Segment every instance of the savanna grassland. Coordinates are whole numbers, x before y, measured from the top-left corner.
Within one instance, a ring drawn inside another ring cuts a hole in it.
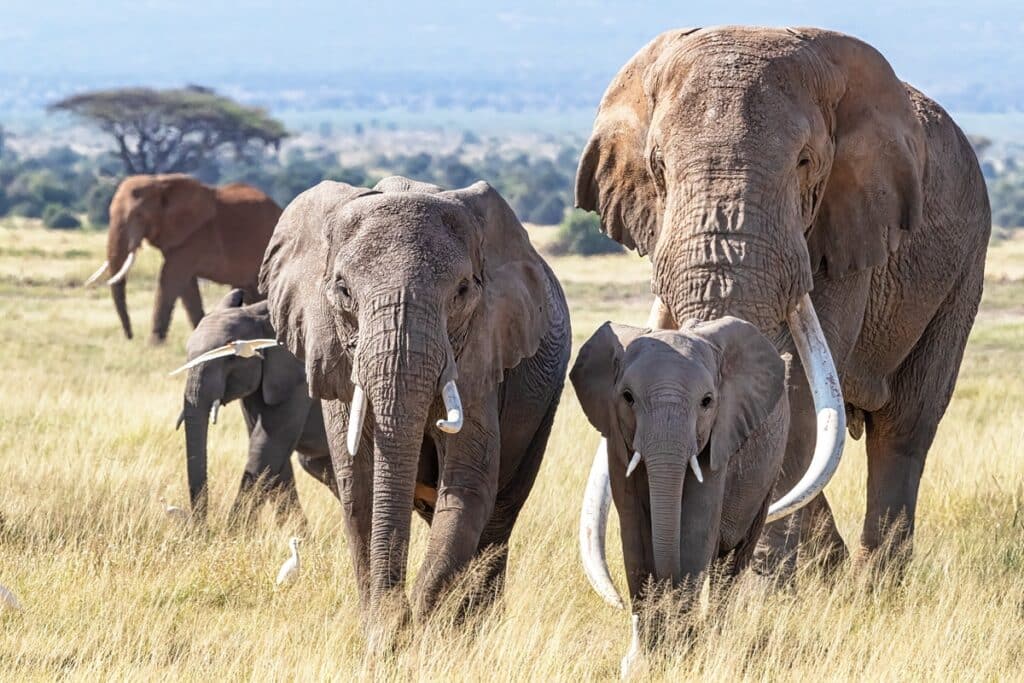
[[[442,617],[419,629],[405,649],[371,668],[364,666],[356,595],[337,503],[324,488],[301,472],[297,483],[309,526],[302,530],[304,568],[298,584],[278,592],[272,582],[299,520],[277,527],[269,510],[249,534],[227,529],[224,520],[243,468],[246,438],[239,410],[229,405],[210,434],[211,526],[192,530],[165,515],[159,498],[186,505],[183,434],[174,430],[184,380],[166,374],[181,363],[188,324],[179,308],[166,346],[146,346],[158,253],[143,249],[128,286],[137,340],[123,340],[106,287],[84,291],[79,285],[103,259],[104,234],[45,231],[32,225],[5,223],[0,232],[0,580],[20,596],[23,612],[0,611],[0,680],[348,680],[359,676],[390,680],[606,680],[614,678],[629,638],[626,614],[605,606],[589,587],[578,564],[576,526],[583,484],[597,438],[567,389],[540,477],[513,537],[507,592],[495,608],[457,628]],[[850,680],[1003,680],[1024,678],[1024,239],[993,247],[983,309],[973,333],[956,393],[926,468],[920,497],[916,554],[905,581],[866,591],[864,575],[848,567],[830,584],[812,572],[801,572],[797,592],[769,592],[751,576],[740,582],[735,598],[720,610],[708,611],[700,638],[648,663],[653,679]],[[640,323],[649,304],[646,263],[635,256],[551,258],[570,300],[577,345],[606,318]],[[844,537],[855,544],[864,507],[865,460],[861,443],[850,440],[845,461],[827,491]],[[609,540],[610,564],[618,586],[625,587],[616,533]],[[426,526],[414,522],[412,572],[422,556]],[[205,286],[205,305],[211,309],[225,288]]]

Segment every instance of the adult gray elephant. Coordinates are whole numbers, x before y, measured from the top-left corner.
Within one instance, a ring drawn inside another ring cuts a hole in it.
[[[383,180],[373,190],[327,181],[301,194],[284,210],[267,251],[260,279],[280,341],[304,361],[312,395],[322,398],[362,607],[370,614],[370,650],[377,653],[409,612],[404,586],[413,505],[431,525],[426,557],[413,590],[413,615],[426,617],[453,576],[484,551],[492,559],[484,578],[484,600],[502,583],[512,527],[532,486],[544,452],[564,380],[572,339],[563,291],[506,202],[483,181],[455,192],[397,177]]]
[[[792,416],[787,452],[777,486],[788,493],[770,509],[762,559],[766,569],[791,568],[799,529],[821,535],[829,564],[845,558],[845,548],[822,492],[841,456],[846,419],[855,439],[866,430],[868,460],[867,511],[860,540],[864,555],[883,563],[896,557],[901,568],[910,550],[920,476],[939,421],[948,404],[981,294],[990,215],[984,183],[973,151],[960,130],[938,104],[897,79],[887,61],[869,45],[848,36],[820,29],[721,28],[668,31],[640,50],[615,77],[604,96],[577,175],[576,205],[599,212],[606,234],[652,259],[655,302],[651,323],[674,328],[677,321],[735,315],[755,323],[782,352],[796,350],[789,394]],[[606,596],[616,596],[607,574],[599,523],[581,527],[589,576]],[[594,463],[584,520],[599,519],[607,506],[607,464]]]
[[[177,371],[187,371],[182,412],[177,426],[185,425],[188,484],[193,517],[204,522],[207,514],[207,447],[209,423],[216,421],[220,406],[239,399],[250,438],[247,463],[229,518],[233,523],[248,521],[258,506],[276,497],[278,518],[301,511],[290,457],[295,451],[303,469],[338,495],[319,401],[309,398],[303,365],[286,349],[276,346],[266,301],[243,306],[244,291],[236,289],[229,293],[214,311],[202,319],[187,341],[188,362]]]

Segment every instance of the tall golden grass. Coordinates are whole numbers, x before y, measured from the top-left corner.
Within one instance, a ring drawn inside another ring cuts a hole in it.
[[[182,434],[172,429],[180,406],[181,379],[166,376],[181,360],[188,325],[179,309],[167,345],[157,348],[123,340],[106,289],[83,290],[78,286],[102,259],[103,235],[0,226],[0,582],[19,594],[24,611],[0,610],[0,680],[350,680],[593,680],[614,678],[629,638],[626,613],[606,607],[585,583],[576,554],[576,525],[581,492],[597,436],[586,422],[570,389],[566,391],[542,471],[513,537],[507,591],[495,607],[459,626],[442,617],[416,630],[406,649],[365,666],[356,593],[337,503],[324,488],[301,473],[298,482],[305,514],[302,576],[291,589],[276,591],[272,582],[298,521],[278,527],[268,511],[250,533],[231,531],[223,523],[245,461],[245,429],[236,409],[228,407],[211,433],[211,525],[207,531],[188,530],[163,514],[159,498],[187,504]],[[1024,678],[1024,286],[1018,241],[993,249],[990,282],[952,405],[936,439],[921,489],[915,556],[905,580],[869,590],[864,577],[847,567],[830,583],[812,573],[800,574],[797,591],[771,592],[752,577],[742,579],[732,600],[706,612],[700,637],[648,661],[646,674],[657,680],[1007,680]],[[649,302],[647,264],[632,255],[551,259],[571,301],[577,345],[605,319],[640,322]],[[856,546],[864,505],[865,465],[861,443],[851,442],[839,473],[827,490],[845,538]],[[128,286],[138,337],[148,334],[157,253],[144,251]],[[618,586],[624,586],[617,532],[610,533],[610,563]],[[426,526],[416,521],[411,566],[414,573],[423,552]],[[224,288],[208,286],[203,293],[209,309]]]

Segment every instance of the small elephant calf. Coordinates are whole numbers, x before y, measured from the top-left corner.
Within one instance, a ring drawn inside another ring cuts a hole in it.
[[[635,613],[649,577],[697,594],[704,574],[717,559],[732,556],[726,572],[737,572],[747,565],[760,534],[783,458],[789,423],[785,362],[755,326],[736,318],[728,317],[704,323],[689,321],[679,330],[648,330],[606,322],[582,347],[570,377],[586,417],[605,436],[612,497],[619,515],[626,571]],[[608,504],[594,512],[602,529]],[[602,552],[599,562],[608,575]]]
[[[237,289],[229,293],[215,310],[204,317],[188,339],[187,347],[189,362],[183,409],[178,425],[185,424],[188,482],[193,514],[202,521],[206,517],[207,447],[208,423],[215,420],[220,405],[239,399],[250,437],[248,460],[230,517],[233,522],[243,522],[272,495],[277,499],[279,520],[294,510],[301,514],[290,457],[295,450],[301,465],[308,473],[338,494],[319,400],[309,398],[304,366],[286,348],[275,346],[266,301],[243,306],[243,290]],[[266,340],[267,348],[257,351],[254,344],[233,344],[239,340]]]

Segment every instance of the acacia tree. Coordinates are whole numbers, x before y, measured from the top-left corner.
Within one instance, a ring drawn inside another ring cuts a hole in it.
[[[127,88],[84,92],[51,104],[48,110],[69,112],[93,123],[114,137],[127,174],[148,173],[194,172],[208,160],[228,150],[245,159],[268,145],[277,148],[287,133],[282,123],[271,117],[262,109],[242,105],[207,88],[191,86],[181,89]]]

